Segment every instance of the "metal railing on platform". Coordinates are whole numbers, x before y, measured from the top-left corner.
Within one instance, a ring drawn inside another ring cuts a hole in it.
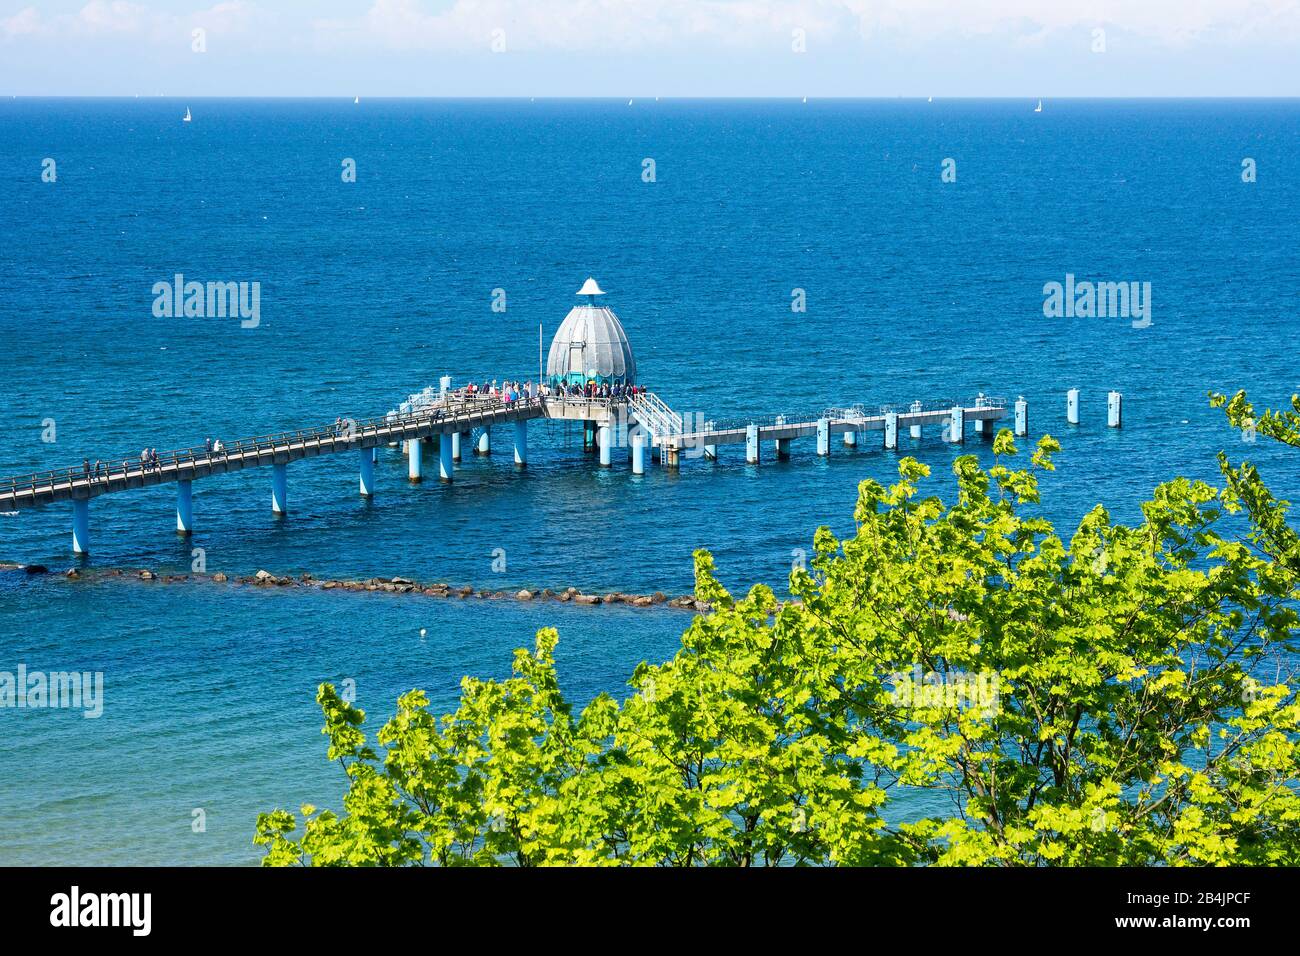
[[[227,443],[222,441],[158,453],[156,460],[145,460],[137,456],[122,459],[120,464],[98,460],[105,466],[96,472],[94,460],[88,460],[81,466],[33,473],[0,480],[0,507],[5,499],[16,501],[19,495],[36,495],[79,486],[88,487],[147,476],[173,477],[181,467],[225,462],[232,458],[244,458],[309,446],[313,443],[349,446],[368,437],[384,436],[407,427],[516,410],[540,405],[541,398],[522,398],[508,403],[500,396],[449,396],[442,404],[403,416],[390,413],[383,417],[363,419],[341,419],[331,425],[273,433]]]

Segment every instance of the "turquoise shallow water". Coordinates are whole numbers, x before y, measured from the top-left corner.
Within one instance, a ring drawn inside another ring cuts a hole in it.
[[[1205,405],[1206,390],[1245,387],[1274,405],[1300,389],[1295,370],[1300,106],[1293,102],[1061,102],[1037,116],[1022,102],[637,103],[194,101],[191,125],[175,101],[0,101],[0,415],[0,473],[13,473],[291,427],[381,413],[439,376],[524,377],[536,368],[537,326],[554,331],[586,275],[596,275],[631,336],[642,380],[680,409],[719,419],[982,392],[1029,399],[1032,429],[1063,438],[1059,470],[1045,482],[1047,512],[1068,525],[1100,499],[1128,520],[1155,483],[1176,473],[1212,478],[1218,448],[1256,458],[1282,497],[1300,494],[1294,463],[1266,445],[1244,446]],[[0,669],[103,669],[107,704],[99,721],[60,711],[0,711],[0,861],[244,863],[258,858],[248,840],[256,811],[338,794],[311,696],[320,680],[354,677],[361,704],[382,717],[400,691],[419,685],[449,706],[461,674],[504,675],[511,651],[545,623],[561,628],[561,673],[576,700],[619,687],[638,660],[671,654],[687,616],[664,612],[107,582],[91,586],[0,573]],[[178,541],[166,488],[94,502],[92,565],[188,569],[191,545],[205,548],[209,571],[405,576],[507,590],[521,586],[688,591],[692,548],[711,547],[727,583],[781,582],[818,523],[846,532],[858,481],[893,476],[898,455],[868,447],[822,460],[797,443],[792,460],[747,468],[741,452],[634,479],[624,461],[599,473],[560,427],[533,426],[529,469],[517,473],[503,453],[466,461],[454,486],[409,485],[395,451],[382,458],[374,503],[358,500],[354,460],[322,458],[290,468],[288,520],[271,519],[268,474],[252,471],[198,484],[194,542]],[[1124,319],[1044,319],[1041,287],[1066,276],[1152,282],[1152,327],[1136,330]],[[262,282],[261,324],[152,317],[152,286],[179,271],[194,279]],[[59,508],[0,517],[0,560],[69,567],[70,512]],[[955,451],[930,434],[899,449],[929,462],[942,489]],[[1124,391],[1125,428],[1105,429],[1105,391]],[[1083,423],[1064,425],[1064,390],[1083,389]],[[791,289],[807,290],[808,312],[791,313]],[[40,182],[43,158],[57,160],[58,183]],[[189,832],[194,807],[207,810],[207,833]],[[357,160],[358,182],[340,181],[341,159]],[[1240,181],[1245,156],[1258,161],[1258,183]],[[957,183],[940,182],[942,159],[956,159]],[[507,312],[490,311],[494,288],[507,290]],[[644,158],[656,159],[657,182],[641,181]],[[41,441],[44,420],[56,421],[57,442]]]

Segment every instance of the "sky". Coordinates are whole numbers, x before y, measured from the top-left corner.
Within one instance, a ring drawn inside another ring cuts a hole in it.
[[[337,96],[995,97],[1300,96],[1300,0],[668,0],[223,0],[214,4],[191,0],[0,0],[0,95]]]

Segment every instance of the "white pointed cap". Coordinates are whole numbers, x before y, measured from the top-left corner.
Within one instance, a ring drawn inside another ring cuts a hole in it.
[[[605,294],[594,279],[595,278],[588,277],[580,290],[579,289],[577,295],[601,295]]]

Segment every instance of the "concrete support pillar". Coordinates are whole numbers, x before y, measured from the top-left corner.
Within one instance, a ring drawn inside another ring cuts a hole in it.
[[[450,443],[452,451],[452,456],[453,462],[460,462],[462,459],[462,433],[458,431],[452,433],[450,437],[451,439]]]
[[[950,412],[950,419],[947,430],[949,442],[959,444],[964,442],[964,409],[960,406],[954,406]]]
[[[476,454],[485,456],[490,454],[490,430],[488,426],[484,426],[480,434],[475,451]]]
[[[176,514],[178,535],[188,536],[192,534],[193,524],[192,489],[192,480],[180,480],[177,484],[177,503]]]
[[[422,480],[422,443],[417,439],[411,439],[406,442],[408,462],[408,479],[415,484]]]
[[[989,438],[992,434],[994,422],[983,419],[977,419],[975,423],[976,434],[982,438]]]
[[[1120,392],[1112,390],[1108,394],[1108,406],[1107,421],[1108,427],[1115,428],[1120,428],[1122,425],[1122,396]]]
[[[759,464],[761,452],[760,449],[759,426],[752,423],[747,426],[746,437],[746,462],[749,464]]]
[[[452,443],[447,440],[447,436],[443,435],[440,440],[439,459],[439,478],[441,482],[450,483],[453,479],[454,467]]]
[[[90,543],[89,530],[89,499],[73,499],[73,521],[72,548],[74,553],[80,555],[89,554]]]
[[[514,457],[515,465],[521,467],[527,466],[527,420],[519,420],[514,423]]]
[[[824,457],[830,455],[830,424],[828,419],[822,418],[817,421],[817,454]]]
[[[595,423],[591,421],[583,421],[583,448],[585,453],[594,453],[596,449],[596,434]]]
[[[600,424],[597,428],[597,441],[599,452],[599,466],[603,468],[607,468],[611,466],[611,453],[612,431],[611,427],[607,424]]]
[[[666,446],[661,449],[661,457],[664,468],[676,470],[679,466],[680,462],[680,448],[673,446]]]
[[[1067,420],[1069,424],[1076,425],[1079,423],[1079,391],[1076,387],[1067,391]]]
[[[852,430],[844,433],[843,436],[843,443],[845,447],[852,448],[857,447],[857,432]]]
[[[359,484],[359,492],[362,497],[369,498],[374,496],[374,449],[362,448],[359,454],[360,465]]]
[[[884,447],[887,449],[897,449],[898,445],[898,413],[891,411],[886,413],[885,417],[884,440]]]
[[[1018,437],[1023,437],[1028,435],[1028,413],[1026,400],[1022,397],[1018,397],[1015,403],[1014,435]]]
[[[634,475],[643,475],[645,471],[646,447],[646,435],[638,428],[632,435],[631,439],[632,445],[632,470]]]
[[[910,436],[914,439],[920,439],[922,436],[922,426],[919,424],[913,424],[910,428]],[[922,409],[922,402],[914,402],[911,407],[912,413],[919,413]]]
[[[283,515],[287,513],[287,465],[283,463],[277,463],[272,465],[272,510],[275,515]],[[413,444],[418,450],[418,443]]]
[[[775,456],[778,461],[784,460],[788,460],[790,456],[790,439],[776,439],[774,443],[775,447]]]

